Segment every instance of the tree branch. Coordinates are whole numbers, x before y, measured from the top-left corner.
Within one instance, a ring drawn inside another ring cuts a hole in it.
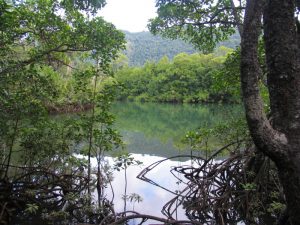
[[[157,221],[162,222],[165,224],[172,225],[179,225],[190,224],[199,225],[203,225],[203,224],[196,221],[183,220],[179,220],[167,219],[155,216],[144,214],[140,214],[136,212],[130,212],[134,214],[126,216],[125,216],[118,219],[111,223],[108,223],[108,225],[117,225],[122,224],[132,219],[142,219],[147,220],[149,219]],[[102,225],[106,224],[107,221],[105,219],[98,225]],[[127,213],[125,212],[121,214],[123,215]]]
[[[238,15],[237,8],[235,5],[233,0],[230,0],[231,5],[233,13],[234,19],[237,24],[237,26],[240,36],[242,35],[243,31],[243,26]]]
[[[67,46],[63,43],[53,48],[46,50],[35,55],[31,58],[23,61],[17,62],[12,66],[12,65],[6,68],[0,69],[0,75],[3,74],[7,74],[7,73],[15,71],[25,67],[26,66],[41,60],[41,58],[54,52],[59,52],[63,53],[70,52],[83,52],[93,50],[89,48],[72,48],[68,46]]]

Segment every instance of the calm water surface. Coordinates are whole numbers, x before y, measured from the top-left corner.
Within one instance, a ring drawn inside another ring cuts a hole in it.
[[[231,105],[180,105],[149,103],[122,103],[118,102],[113,106],[112,111],[116,116],[116,126],[121,133],[126,144],[126,150],[133,154],[134,158],[143,162],[143,166],[132,166],[128,168],[128,188],[127,195],[134,193],[139,194],[144,200],[139,203],[127,203],[127,210],[135,209],[137,212],[159,216],[162,216],[161,211],[163,205],[174,197],[174,195],[160,188],[137,179],[136,177],[143,168],[152,164],[152,163],[175,155],[182,154],[182,149],[188,150],[188,146],[183,145],[181,141],[187,132],[202,127],[212,127],[222,122],[234,119],[241,115],[242,111],[241,106]],[[162,186],[174,191],[181,189],[173,175],[169,172],[171,167],[188,164],[191,162],[184,160],[173,160],[165,161],[149,173],[148,177]],[[112,184],[114,188],[116,211],[122,211],[124,204],[122,197],[124,193],[124,171],[114,173],[114,180]],[[180,209],[177,215],[179,219],[184,219],[184,211]],[[131,224],[138,224],[137,221],[131,221]],[[107,160],[112,161],[111,157],[107,157]],[[108,190],[108,196],[111,196]]]
[[[129,166],[127,170],[128,186],[127,195],[134,193],[139,195],[144,199],[140,203],[127,202],[127,210],[135,210],[140,213],[153,215],[162,217],[161,211],[163,206],[175,196],[171,193],[163,189],[135,178],[142,170],[153,163],[176,155],[183,154],[185,149],[189,153],[189,147],[185,145],[181,141],[187,132],[202,127],[212,127],[222,122],[231,120],[240,117],[242,113],[242,107],[234,105],[180,105],[149,103],[124,103],[116,102],[112,108],[112,113],[116,115],[116,127],[121,133],[126,146],[127,152],[131,153],[135,159],[143,162],[143,166]],[[167,160],[149,172],[147,177],[163,187],[172,191],[181,190],[184,187],[179,185],[176,178],[170,172],[171,167],[190,164],[187,158]],[[114,196],[115,212],[122,212],[124,208],[124,201],[123,199],[125,182],[124,175],[124,171],[115,172],[112,184],[114,193],[109,189],[106,190],[106,194],[109,200]],[[184,212],[182,209],[177,212],[177,219],[185,219]],[[106,156],[105,158],[110,164],[114,164],[112,156]],[[138,220],[134,221],[130,221],[130,225],[138,224]],[[148,221],[146,224],[159,224],[158,222]],[[94,158],[92,164],[96,165],[96,161]]]
[[[241,116],[242,111],[242,107],[238,105],[212,105],[169,104],[147,103],[118,102],[112,107],[112,111],[116,116],[116,125],[118,130],[122,133],[123,139],[127,146],[127,151],[133,153],[151,155],[165,157],[169,157],[178,154],[178,150],[186,149],[188,146],[183,145],[182,140],[187,132],[202,127],[213,127],[223,122],[235,119]]]

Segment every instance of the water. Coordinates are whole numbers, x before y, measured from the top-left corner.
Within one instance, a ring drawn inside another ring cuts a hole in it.
[[[143,168],[150,165],[155,162],[176,155],[185,153],[182,150],[189,150],[188,146],[182,144],[182,140],[187,131],[193,130],[202,127],[212,127],[222,122],[235,118],[241,114],[241,107],[229,105],[179,105],[148,103],[117,103],[113,106],[112,111],[116,116],[116,126],[122,135],[128,152],[132,153],[134,158],[143,162],[143,166],[132,166],[127,169],[128,183],[127,195],[135,193],[141,196],[143,201],[139,203],[127,203],[127,210],[135,210],[142,213],[158,216],[162,216],[161,211],[163,205],[173,198],[173,194],[163,189],[140,180],[136,178]],[[189,164],[188,159],[172,159],[164,162],[150,172],[148,177],[160,185],[174,192],[183,188],[176,183],[177,179],[169,172],[171,167]],[[116,211],[122,212],[124,206],[124,202],[121,197],[124,193],[124,171],[114,173],[114,180],[112,184],[114,188],[115,196],[114,201]],[[177,211],[177,219],[185,219],[184,210]],[[131,224],[138,224],[137,221],[131,221]],[[106,158],[111,161],[110,157]],[[149,221],[147,224],[153,223]],[[109,197],[112,194],[108,193]]]
[[[170,172],[171,167],[190,164],[189,158],[178,158],[167,160],[149,172],[147,177],[163,187],[163,188],[158,187],[137,179],[136,176],[145,168],[155,162],[177,155],[190,153],[189,146],[183,144],[182,139],[188,131],[203,127],[212,127],[222,122],[234,119],[241,115],[241,106],[227,105],[174,105],[170,104],[117,102],[112,106],[112,112],[116,117],[115,127],[121,132],[124,141],[126,145],[126,149],[135,159],[143,162],[143,166],[132,166],[128,167],[127,172],[128,183],[127,195],[134,193],[139,195],[143,200],[140,202],[127,202],[127,210],[134,210],[140,213],[162,217],[161,210],[165,203],[172,199],[175,195],[163,189],[165,188],[173,192],[184,188],[177,183],[177,180]],[[116,213],[124,211],[124,203],[123,199],[125,183],[124,174],[124,170],[114,172],[114,178],[112,184],[114,192],[114,205]],[[174,216],[174,218],[181,219],[185,219],[184,210],[180,209]],[[106,191],[106,195],[108,199],[112,199],[113,195],[109,187]],[[110,156],[105,156],[106,160],[113,164],[113,158]],[[159,224],[158,222],[148,221],[144,224]],[[218,140],[211,140],[216,147],[218,144]],[[138,224],[138,221],[131,221],[130,225]],[[66,115],[56,117],[63,120]],[[92,163],[96,165],[95,158]],[[34,224],[40,224],[39,222]]]
[[[150,165],[154,162],[165,159],[162,157],[155,156],[136,154],[131,155],[136,159],[143,161],[144,164],[141,166],[132,166],[128,167],[127,171],[128,183],[127,191],[127,195],[138,194],[142,198],[142,202],[127,202],[127,210],[134,210],[140,213],[145,214],[158,216],[163,217],[161,211],[165,203],[172,199],[175,195],[161,188],[140,180],[135,177],[141,172],[143,168]],[[181,190],[183,186],[179,184],[176,184],[177,179],[170,173],[168,173],[171,167],[180,165],[185,162],[174,161],[170,160],[165,161],[150,172],[147,176],[150,179],[167,189],[174,192],[177,190]],[[125,181],[124,176],[124,170],[122,171],[114,173],[114,179],[112,183],[113,188],[114,192],[114,204],[116,212],[122,212],[124,209],[124,200],[121,198],[124,194]],[[183,210],[178,210],[177,215],[177,219],[183,219],[185,218]],[[109,199],[113,196],[109,188],[106,193]],[[111,162],[113,162],[109,156],[105,158]],[[130,224],[134,224],[136,222],[132,220]],[[146,224],[153,223],[148,220]]]
[[[183,138],[188,131],[203,127],[214,127],[214,126],[229,120],[235,119],[241,115],[242,110],[241,106],[235,105],[219,105],[215,104],[207,105],[173,104],[145,103],[118,102],[112,107],[112,111],[116,116],[116,127],[122,133],[123,139],[127,146],[127,150],[132,153],[151,155],[165,157],[169,157],[175,155],[183,149],[187,149],[187,146],[182,143]]]

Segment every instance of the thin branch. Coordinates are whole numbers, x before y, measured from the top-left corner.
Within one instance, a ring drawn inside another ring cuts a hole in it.
[[[167,219],[155,216],[144,214],[140,214],[136,212],[131,212],[134,213],[134,214],[126,216],[116,220],[114,222],[108,223],[104,223],[107,221],[103,220],[99,225],[105,225],[103,224],[112,225],[117,225],[122,224],[132,219],[143,219],[147,220],[149,219],[161,222],[165,223],[163,224],[173,225],[177,224],[178,225],[190,224],[199,225],[203,225],[203,224],[197,221],[183,220],[179,220]],[[129,212],[125,212],[120,215],[122,215]]]

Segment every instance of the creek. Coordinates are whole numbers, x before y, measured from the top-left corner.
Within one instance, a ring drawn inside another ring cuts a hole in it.
[[[140,213],[161,217],[163,217],[161,211],[164,205],[176,195],[171,193],[184,188],[183,184],[178,183],[177,174],[170,174],[170,169],[177,166],[190,165],[191,163],[188,157],[167,159],[167,158],[182,154],[189,155],[191,152],[190,146],[182,142],[187,132],[200,128],[211,128],[221,123],[228,121],[235,120],[242,116],[242,107],[238,105],[220,105],[216,104],[204,105],[144,103],[128,102],[114,102],[111,112],[115,115],[115,124],[116,128],[121,134],[125,145],[125,149],[134,159],[142,162],[143,164],[139,166],[130,165],[126,170],[127,178],[127,196],[134,194],[139,195],[142,201],[127,201],[127,210],[134,210]],[[112,184],[113,193],[110,188],[105,189],[105,194],[108,200],[114,199],[114,208],[116,212],[122,212],[124,209],[124,201],[122,197],[125,191],[125,170],[114,171]],[[150,179],[162,187],[156,186],[136,178],[141,171],[150,165],[161,160],[165,161],[151,170],[146,176]],[[219,139],[209,139],[210,148],[216,149],[223,145]],[[185,219],[184,211],[180,206],[178,211],[174,213],[174,218],[181,219]],[[104,156],[111,166],[114,164],[113,154]],[[70,115],[59,115],[54,118],[59,120],[63,120]],[[204,155],[207,154],[203,149],[199,148],[195,154]],[[23,222],[14,224],[40,224],[39,221],[30,221],[30,223]],[[138,220],[129,222],[130,225],[138,224]],[[145,224],[160,224],[149,220]],[[96,159],[92,158],[92,165],[96,165]],[[172,192],[164,190],[167,189]]]
[[[128,186],[127,195],[134,193],[139,195],[143,200],[140,202],[127,202],[127,210],[135,210],[141,213],[149,214],[157,216],[162,216],[161,212],[163,205],[173,198],[173,194],[161,188],[140,180],[135,177],[145,168],[155,162],[177,155],[190,153],[189,147],[181,142],[188,131],[203,127],[213,127],[223,122],[229,121],[241,116],[242,110],[241,106],[235,105],[218,105],[214,104],[208,105],[167,104],[149,103],[121,102],[117,102],[112,106],[112,111],[116,118],[116,126],[123,136],[123,140],[126,145],[126,149],[135,159],[143,162],[143,166],[131,166],[127,168]],[[148,173],[148,177],[158,184],[174,192],[182,188],[177,182],[178,180],[170,173],[170,169],[175,166],[190,164],[190,161],[186,158],[176,158],[171,160],[167,160],[160,164]],[[114,201],[116,211],[122,211],[124,206],[124,200],[121,198],[124,193],[124,171],[115,172],[112,184],[114,191]],[[183,210],[179,210],[176,215],[178,219],[185,219]],[[210,140],[217,149],[218,144],[218,140]],[[138,224],[136,220],[129,224]],[[107,160],[112,161],[112,157],[107,157]],[[150,220],[145,224],[151,224]],[[204,153],[200,151],[199,154]]]

